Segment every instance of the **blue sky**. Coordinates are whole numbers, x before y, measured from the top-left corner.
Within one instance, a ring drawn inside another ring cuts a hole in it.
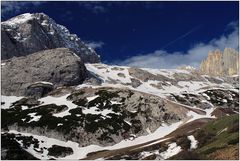
[[[69,29],[71,33],[75,33],[83,40],[96,49],[101,56],[103,62],[107,63],[133,66],[159,68],[174,68],[181,65],[191,65],[197,67],[202,59],[206,57],[208,51],[218,48],[222,50],[226,47],[231,47],[238,50],[238,2],[34,2],[2,2],[2,21],[19,14],[28,12],[32,13],[37,12],[43,12],[53,18],[56,22],[65,26]]]

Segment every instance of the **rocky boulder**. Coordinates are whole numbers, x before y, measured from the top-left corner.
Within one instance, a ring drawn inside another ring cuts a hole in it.
[[[31,54],[26,56],[20,57],[16,57],[3,61],[1,65],[2,69],[1,72],[2,80],[1,78],[2,88],[1,95],[23,95],[36,94],[40,96],[46,92],[50,91],[52,87],[66,86],[78,85],[84,81],[87,75],[85,66],[80,57],[79,57],[73,52],[69,49],[63,48],[58,48],[56,49],[46,50]],[[37,84],[43,87],[36,86]]]
[[[53,86],[53,84],[52,83],[44,82],[38,82],[34,83],[27,87],[26,90],[25,95],[27,96],[31,96],[36,98],[40,98],[47,95],[50,92],[54,89]]]

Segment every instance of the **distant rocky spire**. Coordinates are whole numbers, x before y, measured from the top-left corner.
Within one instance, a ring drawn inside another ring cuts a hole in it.
[[[229,76],[239,74],[239,55],[237,51],[233,49],[229,48],[225,48],[224,52],[223,53],[218,49],[214,51],[210,51],[207,58],[201,62],[200,69],[201,73],[209,75],[220,76]]]

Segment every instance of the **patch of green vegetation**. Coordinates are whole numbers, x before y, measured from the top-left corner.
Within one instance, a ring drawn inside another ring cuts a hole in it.
[[[119,91],[113,92],[112,92],[105,90],[100,90],[98,91],[94,94],[98,95],[104,99],[108,99],[116,97],[119,97],[118,92]]]
[[[71,102],[79,106],[86,106],[87,102],[88,102],[87,99],[76,99],[78,100]]]
[[[220,118],[209,123],[205,126],[204,127],[203,129],[213,134],[217,134],[219,131],[219,130],[227,128],[228,129],[232,128],[234,124],[234,127],[237,123],[238,125],[239,116],[238,114],[234,114],[236,115],[227,116]]]
[[[187,137],[186,135],[178,135],[178,137],[177,135],[175,139],[178,146],[181,146],[181,148],[186,150],[190,149],[191,143],[191,142]]]
[[[48,155],[56,157],[65,157],[65,156],[73,154],[73,149],[69,147],[65,147],[56,145],[52,145],[52,147],[48,148]]]
[[[210,135],[211,135],[211,139],[206,138],[204,135],[196,136],[196,139],[201,141],[201,140],[205,139],[205,141],[202,145],[200,141],[198,152],[202,154],[209,154],[219,149],[225,148],[231,144],[235,144],[239,143],[239,131],[236,131],[236,125],[238,125],[239,115],[237,114],[229,116],[227,116],[223,117],[209,123],[205,126],[201,130]],[[229,131],[228,129],[234,129]]]
[[[50,105],[45,105],[30,109],[22,110],[16,107],[8,109],[1,109],[2,115],[1,120],[2,124],[2,128],[8,129],[6,128],[9,126],[15,124],[22,127],[46,127],[49,129],[55,129],[62,130],[62,129],[57,127],[58,122],[59,123],[63,123],[62,124],[69,128],[69,124],[66,122],[64,117],[62,118],[53,116],[52,114],[55,113],[60,112],[68,108],[64,105],[58,106],[54,104],[48,104]],[[30,113],[37,113],[34,115],[38,116],[42,116],[41,117],[38,121],[33,121],[29,122],[31,119]],[[70,119],[69,122],[71,122]]]
[[[82,114],[80,115],[84,114],[82,112],[82,108],[81,107],[77,107],[77,108],[69,110],[69,113],[74,114]]]
[[[236,115],[232,115],[219,118],[208,123],[203,127],[200,129],[196,130],[193,134],[195,138],[198,142],[197,147],[198,148],[194,150],[190,150],[190,151],[185,148],[182,149],[185,149],[176,155],[168,159],[173,160],[171,159],[176,160],[180,159],[183,160],[192,159],[196,160],[200,159],[205,160],[212,159],[209,155],[213,154],[220,149],[224,149],[228,148],[232,146],[238,146],[239,142],[239,133],[238,129],[239,123],[239,114],[234,114]],[[182,143],[180,139],[180,143],[177,143],[178,145]],[[176,143],[178,139],[176,137]],[[182,142],[185,143],[185,141]]]
[[[30,98],[26,97],[24,98],[23,98],[13,103],[12,103],[11,107],[17,107],[26,106],[30,108],[31,107],[38,106],[40,103],[40,101],[39,101],[34,98],[28,97]]]
[[[16,140],[16,136],[18,139],[18,140],[22,140],[23,138],[23,144],[28,147],[29,143],[30,142],[34,144],[34,147],[38,147],[38,140],[35,139],[35,140],[29,137],[17,136],[14,134],[5,133],[1,134],[1,151],[2,149],[1,155],[1,159],[4,160],[39,160],[32,155],[23,149],[20,145]]]
[[[184,150],[182,150],[182,151],[178,153],[179,154],[173,156],[167,159],[170,160],[204,160],[205,158],[201,155],[198,153],[194,151]]]
[[[24,147],[25,148],[27,148],[30,147],[33,143],[34,147],[35,148],[39,148],[39,141],[31,136],[23,136],[19,135],[21,136],[16,136],[16,140],[21,140]]]

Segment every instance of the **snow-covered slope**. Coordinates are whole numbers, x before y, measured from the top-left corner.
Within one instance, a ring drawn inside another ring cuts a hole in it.
[[[226,107],[228,111],[222,111],[221,115],[226,115],[237,113],[238,103],[238,90],[234,84],[235,78],[227,77],[223,78],[201,75],[195,71],[184,70],[146,69],[140,69],[121,66],[112,66],[104,64],[86,64],[87,69],[93,77],[96,77],[102,81],[102,84],[94,85],[89,82],[72,88],[68,90],[59,88],[52,92],[47,96],[36,100],[22,97],[2,96],[1,100],[2,104],[2,113],[5,117],[2,126],[4,129],[3,135],[10,137],[12,133],[16,137],[12,138],[25,150],[40,159],[81,159],[85,158],[90,159],[118,157],[118,152],[124,152],[137,151],[137,155],[132,155],[131,158],[139,159],[147,157],[153,154],[159,157],[157,159],[166,159],[182,151],[184,147],[173,140],[174,136],[172,132],[201,119],[214,119],[219,117],[219,110]],[[198,148],[198,141],[189,133],[187,138],[191,145],[190,150]],[[50,153],[55,144],[59,149],[68,148],[69,152],[59,151],[54,155]],[[157,144],[163,144],[167,147],[161,152],[155,149]],[[28,145],[24,140],[28,140],[29,135],[33,137]],[[15,114],[14,120],[8,120],[13,118],[11,114]],[[154,149],[148,151],[145,148]],[[78,137],[74,136],[76,133]]]
[[[103,82],[103,86],[123,87],[124,86],[136,90],[156,95],[163,97],[167,96],[170,94],[180,94],[185,91],[193,93],[197,93],[206,89],[215,88],[221,88],[234,89],[235,87],[230,83],[231,77],[227,78],[212,77],[205,75],[200,75],[196,73],[186,70],[174,69],[159,69],[143,68],[131,75],[131,71],[133,68],[122,66],[114,66],[102,64],[86,64],[87,70],[89,71],[98,77],[102,79]],[[130,79],[134,79],[139,81],[139,86],[135,87],[131,84],[134,82]],[[145,78],[140,75],[146,75]]]

